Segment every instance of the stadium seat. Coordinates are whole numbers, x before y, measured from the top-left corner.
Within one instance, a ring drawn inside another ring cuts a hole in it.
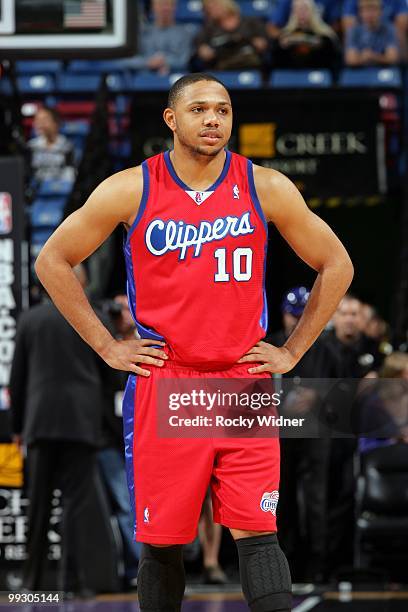
[[[61,133],[68,137],[74,136],[79,136],[86,137],[89,132],[90,127],[89,122],[85,121],[77,120],[72,121],[68,121],[63,123],[61,127]]]
[[[5,95],[12,95],[12,86],[10,80],[6,78],[1,78],[0,81],[0,94]]]
[[[339,85],[346,87],[400,87],[402,86],[400,69],[396,68],[384,68],[368,67],[366,68],[348,68],[341,71],[339,79]]]
[[[41,182],[38,190],[37,195],[41,197],[49,197],[62,196],[66,197],[70,194],[73,186],[73,182],[64,180],[45,180]]]
[[[90,125],[88,121],[81,120],[65,121],[61,127],[61,133],[65,135],[73,144],[77,152],[78,158],[80,158],[84,148],[86,140],[88,134],[90,129]]]
[[[44,94],[54,92],[55,88],[54,78],[47,74],[36,74],[31,76],[21,76],[17,78],[17,83],[19,91],[24,94]]]
[[[64,197],[52,198],[36,198],[30,208],[31,226],[35,228],[45,228],[43,227],[53,228],[57,227],[62,220],[64,208],[66,203],[66,198]]]
[[[143,71],[133,75],[130,80],[130,89],[134,91],[149,90],[168,90],[171,86],[182,74],[158,75],[153,72]]]
[[[132,150],[132,146],[130,140],[126,140],[122,142],[111,142],[109,146],[109,150],[112,156],[128,159],[131,155]]]
[[[383,562],[397,555],[405,568],[408,560],[408,550],[406,546],[408,535],[408,497],[406,493],[408,484],[408,444],[400,443],[372,450],[361,456],[361,469],[357,480],[356,505],[355,564],[358,568],[367,567],[367,561],[376,557]]]
[[[272,8],[272,4],[270,0],[241,0],[241,2],[239,3],[242,15],[249,17],[257,17],[263,20],[269,19],[271,12]]]
[[[261,73],[255,70],[249,70],[245,71],[212,71],[211,73],[223,83],[228,88],[235,89],[254,88],[258,88],[262,86],[262,80]]]
[[[48,73],[55,74],[62,70],[62,62],[57,60],[23,60],[15,62],[17,63],[15,65],[17,74],[23,74],[27,75]]]
[[[90,92],[95,93],[99,88],[101,81],[101,75],[81,74],[70,74],[67,73],[63,74],[57,75],[57,91],[64,93],[83,93]]]
[[[127,58],[122,59],[102,60],[74,60],[69,63],[67,68],[68,72],[76,73],[97,74],[101,74],[115,72],[119,72],[127,70]]]
[[[190,23],[202,23],[203,19],[202,4],[201,0],[179,0],[178,5],[177,3],[176,20],[177,22]]]
[[[30,253],[32,258],[36,258],[38,255],[42,247],[51,235],[56,228],[50,227],[48,228],[42,228],[38,229],[34,228],[31,231],[31,238],[30,242],[31,244]]]
[[[64,100],[57,103],[56,107],[58,111],[63,118],[72,117],[90,117],[93,113],[95,109],[95,102],[87,101],[68,101]]]
[[[332,83],[332,77],[329,70],[276,70],[272,72],[269,81],[269,85],[278,88],[317,88],[330,87]]]
[[[127,74],[111,73],[106,75],[106,83],[109,90],[115,92],[121,92],[130,88],[131,84],[131,78]]]

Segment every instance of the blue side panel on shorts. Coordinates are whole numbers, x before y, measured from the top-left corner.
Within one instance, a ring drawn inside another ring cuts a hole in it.
[[[123,426],[125,449],[125,458],[126,472],[130,501],[131,509],[133,513],[134,521],[134,537],[137,529],[136,518],[135,493],[133,452],[134,432],[134,417],[137,376],[133,374],[129,376],[123,398]]]

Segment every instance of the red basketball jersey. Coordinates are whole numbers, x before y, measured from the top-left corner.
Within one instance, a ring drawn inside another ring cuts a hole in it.
[[[215,183],[205,191],[199,192],[189,187],[177,176],[168,152],[147,159],[142,165],[144,187],[139,211],[126,239],[125,250],[130,308],[141,337],[164,340],[168,347],[170,357],[177,363],[204,370],[212,370],[230,367],[252,346],[265,336],[267,325],[267,311],[264,285],[267,239],[267,225],[255,190],[252,163],[244,157],[227,151],[223,171]]]

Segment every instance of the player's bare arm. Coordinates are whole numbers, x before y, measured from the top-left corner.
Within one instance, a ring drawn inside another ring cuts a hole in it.
[[[119,224],[132,225],[137,213],[143,190],[142,168],[138,167],[122,171],[108,178],[97,187],[83,206],[68,217],[58,228],[45,244],[36,261],[35,268],[38,277],[59,310],[87,343],[113,368],[148,376],[150,372],[136,364],[149,364],[161,367],[167,357],[163,351],[150,345],[164,345],[158,341],[146,340],[116,341],[94,312],[79,282],[71,269],[90,256],[106,239]]]
[[[278,348],[264,342],[257,343],[240,361],[258,361],[265,364],[248,370],[252,373],[267,371],[283,373],[292,369],[320,334],[335,311],[338,304],[350,285],[353,275],[353,266],[346,250],[329,226],[309,209],[295,185],[286,177],[279,172],[254,165],[254,179],[261,206],[267,220],[273,222],[281,234],[300,258],[318,273],[304,312],[297,326],[283,347]]]

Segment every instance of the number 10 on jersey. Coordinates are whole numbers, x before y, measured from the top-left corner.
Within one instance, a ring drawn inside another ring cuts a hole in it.
[[[217,261],[217,270],[214,277],[215,282],[228,282],[230,279],[230,272],[226,270],[232,270],[233,278],[237,281],[249,281],[252,275],[252,263],[253,253],[251,248],[245,247],[240,247],[235,249],[232,253],[231,262],[226,248],[219,248],[215,250],[214,255]]]

